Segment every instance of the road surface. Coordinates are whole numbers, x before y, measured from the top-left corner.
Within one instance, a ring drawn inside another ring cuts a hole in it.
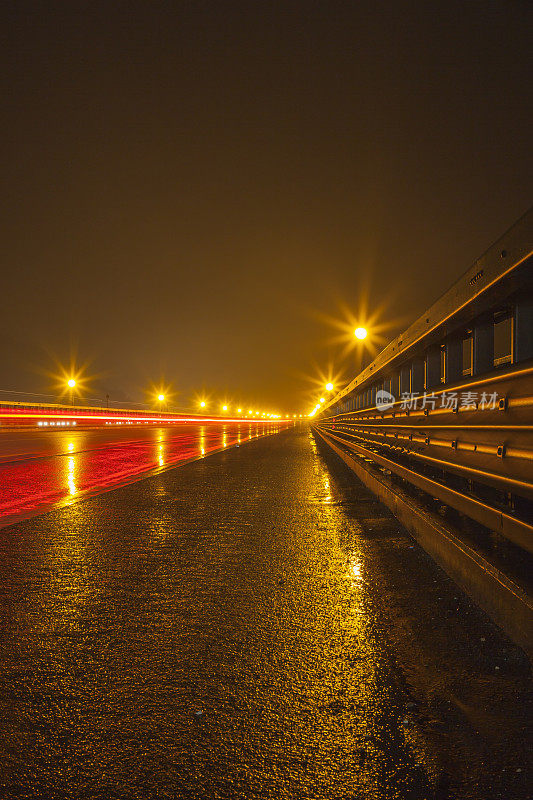
[[[247,443],[7,527],[0,532],[0,617],[3,622],[0,655],[0,797],[78,800],[181,798],[421,800],[525,800],[530,797],[528,758],[533,750],[527,728],[531,715],[530,672],[526,658],[470,602],[331,453],[321,453],[309,430],[294,429]]]
[[[169,426],[133,426],[115,427],[14,430],[8,428],[0,429],[0,526],[44,511],[54,506],[75,502],[83,498],[138,479],[150,473],[164,470],[179,463],[203,457],[217,450],[243,444],[259,436],[278,432],[278,425],[205,423],[199,424],[186,423]]]

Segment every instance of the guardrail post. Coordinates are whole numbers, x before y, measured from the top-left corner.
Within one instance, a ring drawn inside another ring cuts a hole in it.
[[[473,376],[493,369],[494,365],[494,324],[492,316],[476,321],[473,330]]]
[[[400,397],[401,392],[400,389],[400,372],[395,372],[391,375],[390,382],[390,387],[391,385],[390,391],[393,396],[398,400]]]
[[[428,390],[434,388],[440,385],[440,346],[435,346],[428,349],[426,356],[426,384],[425,389]]]
[[[446,345],[446,367],[445,369],[446,383],[460,380],[462,376],[462,362],[463,352],[462,338],[455,336],[447,340]]]
[[[533,357],[533,296],[525,296],[527,297],[517,299],[515,308],[514,331],[514,362],[522,361]]]

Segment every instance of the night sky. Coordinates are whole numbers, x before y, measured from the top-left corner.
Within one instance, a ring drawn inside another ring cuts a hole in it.
[[[385,342],[425,309],[532,204],[532,2],[378,2],[105,2],[6,2],[1,4],[2,157],[0,389],[49,393],[58,364],[68,364],[73,356],[94,377],[89,395],[108,393],[116,400],[142,401],[150,384],[172,386],[175,405],[186,407],[198,391],[284,413],[309,411],[313,378],[332,373],[355,374],[355,352],[347,352],[334,322],[372,324]]]

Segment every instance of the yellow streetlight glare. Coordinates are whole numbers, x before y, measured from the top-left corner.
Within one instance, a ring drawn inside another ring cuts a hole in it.
[[[361,340],[365,339],[367,336],[367,330],[363,327],[359,327],[355,329],[354,333],[355,337]]]
[[[159,394],[158,396],[158,400],[161,402],[163,402],[165,398],[165,395],[163,394]]]
[[[76,385],[76,380],[72,378],[71,378],[67,381],[67,385],[71,388],[74,388]]]
[[[200,403],[200,407],[204,408],[206,406],[206,402],[205,401],[201,401]]]
[[[322,397],[323,398],[320,398],[319,402],[322,403],[326,402],[324,401],[326,400]]]
[[[242,409],[240,407],[237,411],[238,413],[242,413]]]
[[[332,391],[333,389],[334,388],[332,383],[330,382],[328,382],[325,387],[327,391]]]
[[[228,406],[226,405],[225,404],[222,408],[222,409],[225,413],[228,409]]]

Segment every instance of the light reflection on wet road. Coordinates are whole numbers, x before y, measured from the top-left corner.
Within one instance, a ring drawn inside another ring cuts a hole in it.
[[[0,797],[56,800],[222,800],[526,800],[526,671],[518,654],[419,549],[377,501],[340,469],[328,469],[307,430],[297,430],[261,439],[3,529],[0,538]],[[479,652],[480,636],[490,644],[490,656]],[[428,626],[429,646],[420,631]]]
[[[155,427],[146,426],[38,431],[0,431],[0,525],[43,511],[58,503],[64,503],[138,479],[150,471],[164,469],[179,463],[204,456],[216,450],[244,443],[260,436],[278,432],[278,426],[245,423],[212,424],[206,423]]]

